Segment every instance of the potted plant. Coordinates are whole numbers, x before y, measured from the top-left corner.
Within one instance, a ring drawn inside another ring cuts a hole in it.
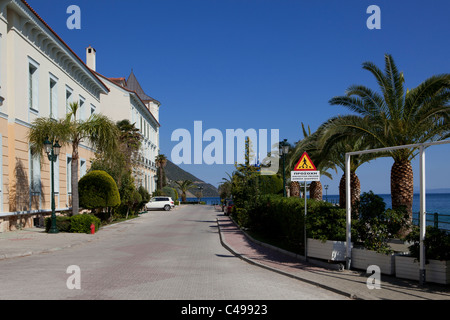
[[[426,236],[424,241],[426,262],[425,266],[426,274],[426,281],[429,282],[444,284],[450,284],[450,234],[444,230],[439,229],[434,227],[428,226],[426,230]],[[409,247],[409,254],[396,256],[395,260],[396,266],[396,277],[414,280],[419,280],[420,260],[420,247],[419,228],[414,226],[413,231],[405,239],[411,243]]]
[[[338,262],[339,261],[346,261],[346,214],[345,209],[342,209],[331,206],[320,206],[311,214],[307,215],[306,225],[308,237],[307,242],[307,256],[309,257]]]
[[[382,198],[370,192],[362,194],[357,206],[357,210],[354,214],[355,221],[354,226],[357,236],[356,241],[358,242],[352,250],[352,268],[367,270],[368,266],[373,265],[377,265],[383,274],[392,275],[395,273],[395,254],[389,243],[390,239],[397,237],[400,231],[404,229],[408,224],[408,216],[406,212],[403,208],[397,210],[385,209],[385,204]]]

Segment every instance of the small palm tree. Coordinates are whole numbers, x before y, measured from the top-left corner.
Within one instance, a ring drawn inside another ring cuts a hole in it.
[[[77,120],[77,113],[79,109],[79,104],[76,102],[69,104],[69,111],[65,119],[56,120],[48,118],[38,118],[33,122],[28,134],[28,141],[33,152],[42,153],[44,149],[44,142],[47,137],[52,141],[57,140],[62,146],[71,145],[72,149],[71,174],[72,198],[72,214],[76,216],[79,212],[78,175],[79,146],[82,142],[89,145],[98,152],[103,152],[107,154],[111,154],[118,150],[118,141],[119,133],[115,124],[106,116],[99,114],[93,114],[86,120]]]
[[[340,124],[348,134],[358,135],[374,148],[378,148],[421,143],[445,139],[450,136],[450,105],[450,74],[443,74],[430,77],[411,90],[405,90],[403,73],[399,72],[392,56],[385,54],[385,72],[370,62],[365,62],[362,67],[373,74],[380,88],[380,94],[364,86],[354,85],[348,88],[346,95],[332,98],[330,104],[343,106],[358,114],[358,116],[350,117]],[[418,153],[417,148],[393,150],[389,155],[395,160],[391,170],[391,196],[393,209],[405,206],[412,219],[413,179],[413,173],[411,161]]]
[[[160,155],[156,156],[155,162],[157,167],[158,167],[159,176],[158,179],[159,188],[161,191],[165,184],[164,182],[165,178],[164,173],[164,167],[165,167],[167,163],[167,159],[165,155],[163,154],[158,154]]]
[[[307,152],[320,174],[329,178],[332,179],[332,175],[327,171],[331,169],[336,171],[336,166],[332,161],[322,153],[322,148],[320,144],[321,132],[319,130],[311,134],[309,127],[307,132],[303,123],[302,124],[304,139],[298,142],[295,147],[294,151],[289,160],[288,164],[288,168],[293,169],[300,156],[305,152]],[[310,193],[310,198],[321,201],[323,198],[323,189],[320,181],[314,181],[310,183],[309,189]]]
[[[190,180],[184,180],[182,181],[175,181],[175,182],[180,189],[182,193],[182,201],[185,202],[186,200],[186,193],[187,191],[195,186],[193,182]]]

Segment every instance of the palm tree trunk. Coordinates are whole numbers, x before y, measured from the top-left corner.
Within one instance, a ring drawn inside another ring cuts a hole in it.
[[[290,196],[293,197],[300,197],[300,186],[299,182],[295,181],[294,181],[290,183]]]
[[[350,175],[350,179],[351,199],[351,203],[352,207],[360,200],[361,188],[359,179],[355,172],[351,172]],[[345,208],[346,206],[346,181],[345,172],[341,178],[339,188],[339,204],[341,208]]]
[[[399,209],[404,206],[409,216],[409,222],[412,223],[412,215],[413,193],[413,171],[411,163],[409,160],[404,160],[400,161],[395,161],[392,167],[391,172],[391,191],[392,209]]]
[[[310,185],[310,199],[314,199],[320,201],[324,200],[323,199],[323,192],[322,185],[320,181],[312,181]]]

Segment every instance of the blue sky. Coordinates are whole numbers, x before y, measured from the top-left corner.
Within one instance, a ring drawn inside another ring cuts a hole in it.
[[[161,152],[169,157],[177,142],[171,141],[172,132],[180,127],[193,133],[194,121],[202,121],[204,130],[212,128],[219,129],[225,135],[225,129],[280,129],[280,138],[293,143],[302,138],[301,123],[309,125],[313,131],[331,116],[350,113],[344,108],[327,104],[333,96],[340,95],[352,84],[362,84],[377,90],[376,83],[370,74],[361,68],[362,62],[371,61],[383,68],[385,52],[392,54],[400,70],[405,72],[406,87],[413,88],[431,75],[450,72],[450,18],[450,2],[446,0],[421,1],[401,0],[392,1],[370,0],[335,1],[275,0],[137,0],[122,1],[78,0],[29,0],[28,2],[84,61],[86,46],[92,45],[97,51],[97,71],[108,77],[128,77],[132,68],[147,94],[161,102]],[[390,170],[393,163],[392,159],[379,159],[360,167],[357,172],[364,192],[371,190],[377,193],[390,193]],[[427,150],[427,188],[450,188],[450,172],[448,168],[450,145],[432,147]],[[216,185],[234,169],[229,165],[179,165],[208,183]],[[81,30],[70,30],[65,26],[69,15],[66,10],[72,3],[81,7]],[[381,8],[381,30],[369,30],[366,26],[368,6],[375,4]],[[327,194],[337,194],[341,172],[337,172],[332,180],[322,177],[322,183],[331,185]],[[419,185],[418,161],[414,161],[415,185]]]

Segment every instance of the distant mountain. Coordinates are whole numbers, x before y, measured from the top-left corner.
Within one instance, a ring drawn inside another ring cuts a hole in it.
[[[166,177],[169,181],[170,186],[174,187],[177,185],[173,182],[176,181],[191,180],[196,186],[187,192],[187,196],[188,198],[192,197],[196,197],[196,193],[199,187],[203,187],[202,194],[203,192],[203,197],[219,197],[218,191],[216,187],[210,184],[205,182],[186,171],[182,169],[167,159],[167,163],[164,169],[165,171]]]

